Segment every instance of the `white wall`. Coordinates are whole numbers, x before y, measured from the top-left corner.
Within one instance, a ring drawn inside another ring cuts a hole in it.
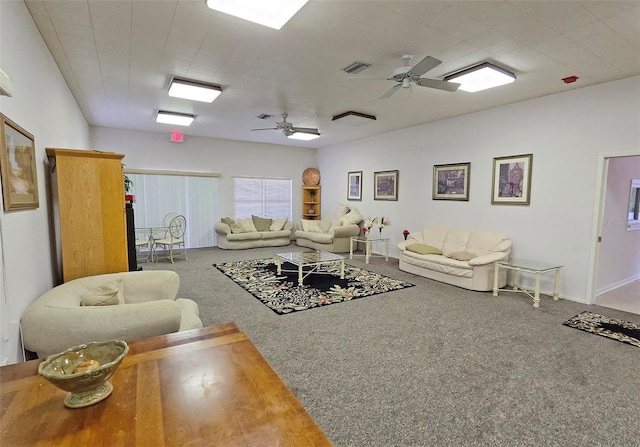
[[[196,137],[185,136],[185,143],[178,144],[169,142],[169,132],[155,133],[98,127],[91,127],[91,148],[96,150],[111,151],[126,155],[123,161],[128,169],[170,170],[220,173],[219,188],[220,216],[233,216],[233,176],[244,176],[288,178],[293,179],[293,217],[301,215],[301,200],[302,172],[308,167],[316,167],[316,153],[315,149]]]
[[[11,79],[13,86],[13,97],[0,96],[0,112],[32,134],[35,140],[40,208],[33,210],[0,212],[0,246],[3,258],[0,297],[0,332],[2,336],[0,347],[0,362],[4,364],[19,361],[22,357],[19,340],[18,321],[29,302],[53,286],[53,275],[45,169],[45,147],[70,147],[87,148],[89,141],[89,132],[87,123],[77,105],[40,35],[23,1],[0,1],[0,67]]]
[[[640,155],[640,76],[618,81],[574,90],[467,115],[417,126],[362,140],[320,149],[318,153],[318,164],[323,180],[323,214],[334,213],[336,203],[346,203],[347,171],[363,171],[363,202],[349,202],[365,216],[389,216],[392,224],[383,231],[392,238],[392,247],[401,240],[402,229],[416,230],[428,225],[444,225],[500,231],[511,237],[514,243],[513,256],[563,265],[560,292],[563,297],[586,303],[587,284],[590,274],[589,258],[593,243],[592,229],[598,156],[608,152],[629,152]],[[492,157],[533,153],[531,206],[491,205]],[[471,162],[469,202],[439,201],[431,200],[433,164]],[[399,169],[399,201],[373,201],[373,171]],[[542,281],[542,290],[552,290],[552,275]]]
[[[609,159],[602,227],[602,242],[600,246],[597,281],[597,294],[601,294],[640,278],[640,230],[627,231],[626,227],[629,204],[631,179],[640,179],[640,156],[613,158]]]

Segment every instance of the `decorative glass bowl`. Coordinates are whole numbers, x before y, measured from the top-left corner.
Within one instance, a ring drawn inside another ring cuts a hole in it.
[[[107,381],[120,365],[129,351],[128,345],[124,341],[113,340],[101,342],[93,342],[69,348],[63,352],[49,356],[39,365],[38,373],[55,386],[65,391],[69,392],[64,401],[65,406],[72,408],[86,407],[106,399],[113,390],[113,385]]]

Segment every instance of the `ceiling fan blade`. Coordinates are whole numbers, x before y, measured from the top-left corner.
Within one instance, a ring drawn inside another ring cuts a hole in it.
[[[402,84],[397,84],[380,97],[380,99],[385,99],[393,95],[396,91],[402,87]]]
[[[442,63],[443,62],[439,60],[430,56],[427,56],[412,68],[409,72],[410,73],[418,77],[429,71]]]
[[[461,84],[458,83],[439,80],[426,78],[421,78],[416,80],[416,84],[422,87],[427,87],[447,91],[451,92],[455,92],[459,88]]]
[[[279,130],[279,128],[275,127],[273,128],[263,128],[251,129],[251,131],[255,131],[270,130]]]
[[[319,130],[316,128],[296,127],[292,127],[291,130],[295,132],[309,133],[313,133],[315,134],[319,133]]]

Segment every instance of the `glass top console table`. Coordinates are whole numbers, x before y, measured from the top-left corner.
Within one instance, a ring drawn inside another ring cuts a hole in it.
[[[539,307],[540,299],[540,278],[543,273],[555,272],[553,300],[558,300],[559,290],[559,278],[560,270],[563,266],[554,264],[542,263],[531,261],[516,259],[509,259],[501,261],[494,262],[494,279],[493,296],[498,296],[498,290],[505,290],[524,293],[533,299],[533,307]],[[498,289],[499,279],[499,269],[514,270],[514,283],[512,289]],[[519,285],[519,272],[531,273],[535,274],[535,286],[534,290],[529,290],[524,288]]]
[[[322,251],[304,251],[300,252],[276,253],[275,258],[278,276],[283,272],[298,272],[298,285],[302,286],[304,278],[313,273],[318,274],[332,274],[332,273],[319,270],[319,266],[326,265],[337,264],[340,269],[340,278],[344,280],[344,257],[333,253]],[[282,262],[289,262],[298,268],[295,271],[282,269]]]

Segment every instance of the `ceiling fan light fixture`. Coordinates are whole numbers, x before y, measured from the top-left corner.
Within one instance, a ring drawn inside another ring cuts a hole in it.
[[[221,87],[216,85],[210,84],[184,79],[174,77],[171,79],[168,92],[169,96],[174,97],[191,100],[210,103],[214,101],[221,93]]]
[[[278,30],[282,28],[309,0],[206,0],[207,6],[211,9]]]
[[[196,116],[190,114],[178,113],[174,112],[162,111],[158,111],[156,119],[156,122],[164,124],[168,124],[184,126],[190,126],[194,120]]]
[[[479,64],[443,77],[445,81],[453,81],[461,84],[458,90],[463,90],[469,92],[475,92],[484,90],[511,83],[516,80],[516,75],[506,70],[487,62]]]
[[[316,139],[320,137],[320,134],[311,133],[303,132],[294,132],[289,135],[285,135],[288,137],[287,138],[299,140],[308,141]]]

